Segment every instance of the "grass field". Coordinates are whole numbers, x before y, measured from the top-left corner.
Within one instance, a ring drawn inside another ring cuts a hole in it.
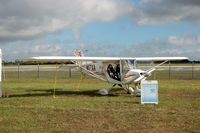
[[[3,82],[3,89],[7,88],[9,91],[9,98],[0,98],[0,132],[7,133],[20,132],[18,133],[29,132],[81,132],[85,133],[92,132],[115,132],[119,133],[128,132],[189,132],[200,132],[200,80],[159,80],[159,105],[154,105],[150,104],[140,105],[140,97],[136,97],[127,94],[122,90],[118,88],[113,89],[110,96],[99,96],[97,93],[98,89],[109,87],[111,86],[109,84],[93,79],[83,79],[79,85],[79,78],[63,79],[57,79],[55,98],[53,96],[54,79],[38,79],[25,78],[21,79],[8,79]]]
[[[160,70],[162,71],[157,71],[153,72],[152,76],[148,79],[193,79],[200,80],[200,70],[169,70]],[[6,79],[13,79],[17,78],[22,79],[31,79],[44,78],[53,79],[55,78],[55,71],[40,71],[39,73],[36,71],[32,71],[26,72],[20,71],[19,73],[15,71],[9,71],[7,72],[6,73]],[[69,71],[62,71],[62,70],[57,72],[57,76],[56,77],[59,79],[63,79],[70,78],[70,76]],[[79,71],[72,71],[71,73],[71,77],[74,78],[79,78],[81,74]],[[92,77],[87,77],[90,78]]]

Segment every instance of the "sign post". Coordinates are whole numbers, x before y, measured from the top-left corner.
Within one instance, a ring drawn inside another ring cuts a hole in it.
[[[2,97],[2,52],[0,48],[0,97]]]
[[[145,80],[143,81],[141,81],[141,104],[150,103],[158,104],[158,82],[157,80],[153,80],[149,81]]]

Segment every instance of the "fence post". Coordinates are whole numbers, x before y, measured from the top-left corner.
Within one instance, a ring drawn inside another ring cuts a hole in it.
[[[19,73],[20,75],[19,71],[20,67],[19,69],[20,65],[18,62],[18,80],[19,78]]]
[[[192,61],[192,79],[194,79],[194,61]]]
[[[38,63],[37,70],[37,77],[38,79],[40,75],[39,74],[39,65]]]
[[[71,68],[69,68],[69,78],[71,78]]]
[[[170,60],[168,66],[169,64],[169,71],[168,75],[169,77],[169,81],[171,78],[171,65]]]

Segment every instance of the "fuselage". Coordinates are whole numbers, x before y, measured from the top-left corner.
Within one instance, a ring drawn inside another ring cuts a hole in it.
[[[119,63],[110,63],[94,62],[96,63],[90,62],[82,62],[81,68],[80,66],[82,72],[88,75],[92,76],[101,80],[106,81],[113,84],[126,84],[137,83],[134,81],[145,74],[145,71],[138,69],[132,67],[132,68],[126,66],[126,67],[121,66]]]

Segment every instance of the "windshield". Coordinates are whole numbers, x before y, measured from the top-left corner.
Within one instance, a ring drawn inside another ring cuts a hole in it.
[[[135,63],[136,65],[136,61],[134,60],[121,60],[122,70],[122,78],[129,70],[134,69],[136,68]]]
[[[130,69],[134,69],[135,67],[135,60],[126,60],[127,62],[127,64]]]

